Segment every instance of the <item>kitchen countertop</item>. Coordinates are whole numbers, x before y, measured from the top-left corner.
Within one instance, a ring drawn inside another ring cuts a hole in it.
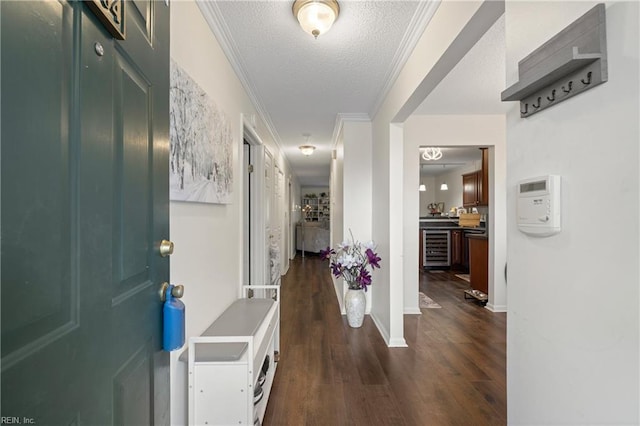
[[[484,240],[488,240],[488,237],[485,232],[485,234],[469,234],[468,233],[467,238],[473,239]]]
[[[483,227],[462,227],[454,225],[448,226],[422,226],[421,224],[420,229],[437,230],[473,230],[485,232],[483,231],[487,230]]]
[[[462,227],[458,225],[458,217],[441,217],[439,218],[421,218],[419,221],[419,229],[438,230],[471,230],[475,231],[486,232],[486,226],[472,227]],[[485,224],[482,221],[481,224]]]

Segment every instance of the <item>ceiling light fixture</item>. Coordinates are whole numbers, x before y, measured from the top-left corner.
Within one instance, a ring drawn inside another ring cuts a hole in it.
[[[314,152],[316,148],[315,146],[311,145],[300,145],[299,148],[303,155],[308,156],[312,155]]]
[[[316,38],[329,30],[339,15],[339,6],[337,0],[295,0],[293,4],[293,14],[296,18],[304,31],[312,35]]]
[[[443,181],[443,182],[440,187],[441,192],[442,191],[446,191],[448,190],[448,186],[446,182],[447,181]],[[446,167],[443,163],[443,170],[447,169],[446,168]]]
[[[436,147],[427,147],[422,150],[422,158],[427,161],[437,160],[441,159],[443,155],[440,148]]]
[[[421,181],[419,187],[419,191],[422,192],[426,191],[426,186],[422,181],[422,169],[423,165],[421,163],[420,168],[420,179]]]

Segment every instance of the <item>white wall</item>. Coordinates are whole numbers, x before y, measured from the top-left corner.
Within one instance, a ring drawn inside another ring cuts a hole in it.
[[[435,13],[401,72],[373,119],[373,189],[373,238],[379,245],[379,253],[388,266],[381,268],[376,278],[376,286],[373,296],[371,315],[386,342],[393,347],[406,345],[403,335],[404,290],[403,272],[404,268],[403,215],[404,188],[402,147],[403,143],[402,126],[394,123],[402,123],[423,99],[431,86],[422,84],[429,78],[430,72],[482,4],[479,0],[467,2],[442,2]],[[471,48],[476,41],[463,38],[461,43],[465,45],[462,50]],[[418,184],[418,168],[416,163],[415,172],[414,189]],[[410,250],[415,251],[416,244]],[[475,38],[473,33],[469,38]]]
[[[242,280],[243,226],[243,199],[242,195],[243,181],[241,162],[242,146],[242,114],[256,114],[254,109],[219,45],[207,25],[197,5],[191,1],[171,2],[171,56],[211,97],[220,109],[225,112],[232,126],[234,145],[233,155],[234,173],[233,195],[231,204],[223,205],[170,202],[171,239],[175,242],[175,252],[171,258],[171,282],[185,285],[184,302],[186,306],[186,337],[198,335],[238,297]],[[186,364],[178,361],[179,351],[174,351],[171,357],[171,425],[186,425],[187,405]],[[287,177],[290,173],[286,160],[271,139],[262,122],[258,122],[257,133],[274,156],[275,162]],[[299,191],[299,186],[294,178],[294,191]]]
[[[489,156],[491,160],[489,170],[490,201],[489,216],[489,300],[487,306],[491,311],[506,311],[507,290],[503,272],[506,261],[506,152],[506,130],[505,117],[501,115],[413,115],[404,124],[405,150],[405,206],[410,206],[418,196],[411,189],[417,186],[417,173],[412,171],[417,168],[419,148],[424,134],[428,134],[439,141],[439,146],[477,146],[490,147]],[[417,301],[418,275],[417,269],[419,252],[414,248],[419,246],[419,228],[417,212],[411,208],[404,211],[404,238],[405,312],[409,312]],[[457,193],[456,197],[462,205],[462,173],[478,170],[480,164],[472,163],[467,166],[447,174],[448,192]]]
[[[526,119],[520,119],[516,102],[507,117],[508,167],[508,210],[509,278],[507,343],[508,421],[512,425],[535,424],[640,424],[639,283],[639,114],[639,6],[637,2],[606,2],[609,81]],[[507,74],[508,86],[517,81],[517,62],[592,7],[597,2],[508,2],[506,10]],[[548,238],[531,238],[519,232],[515,222],[516,183],[522,178],[558,173],[562,178],[562,233]]]
[[[291,220],[290,227],[290,242],[289,249],[290,247],[289,258],[294,259],[296,255],[296,225],[301,219],[301,189],[299,185],[297,185],[295,180],[290,176],[291,182],[292,182],[291,189],[291,203],[289,207],[290,211],[290,216]]]
[[[370,214],[372,202],[372,184],[371,121],[344,121],[343,126],[344,143],[343,192],[343,240],[350,240],[352,235],[355,240],[363,242],[372,241],[372,223]],[[372,291],[367,291],[366,297],[367,301],[366,314],[370,313]],[[375,270],[372,272],[372,290],[377,284]],[[345,295],[348,288],[345,282],[342,287]]]
[[[344,216],[343,212],[344,206],[343,196],[344,180],[343,174],[344,166],[344,133],[342,127],[337,136],[334,147],[336,157],[332,159],[330,169],[331,203],[332,214],[330,225],[330,246],[334,247],[342,241],[344,237],[344,226],[343,228]],[[335,291],[341,311],[344,312],[344,295],[342,279],[337,279],[331,275]]]
[[[336,159],[332,161],[331,177],[332,187],[332,206],[339,214],[332,216],[332,247],[343,241],[353,238],[358,241],[365,242],[372,240],[371,206],[372,202],[371,121],[362,119],[339,118],[339,130],[335,145],[336,153]],[[340,307],[344,315],[344,309],[343,301],[348,287],[342,280],[333,278]],[[373,283],[370,290],[366,293],[367,301],[366,313],[370,313],[372,293],[377,284],[375,270],[372,275]]]

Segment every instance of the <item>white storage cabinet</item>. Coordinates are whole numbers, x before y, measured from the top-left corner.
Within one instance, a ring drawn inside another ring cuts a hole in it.
[[[279,321],[280,317],[279,296],[279,286],[266,285],[264,286],[244,286],[245,295],[248,290],[265,290],[259,293],[275,293],[275,298],[245,298],[236,300],[201,336],[189,338],[188,349],[180,359],[188,358],[189,414],[189,425],[248,425],[261,424],[264,416],[277,365],[275,359],[279,349]],[[264,363],[268,356],[269,362],[266,379],[262,385],[263,395],[259,402],[254,405],[254,394]]]

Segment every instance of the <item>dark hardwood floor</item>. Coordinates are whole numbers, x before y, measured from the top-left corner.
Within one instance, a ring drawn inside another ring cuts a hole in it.
[[[405,335],[409,348],[388,348],[371,319],[367,316],[361,329],[351,329],[340,312],[326,261],[308,255],[305,259],[296,256],[282,282],[281,327],[281,356],[263,425],[421,425],[506,425],[506,313],[492,313],[472,301],[465,301],[462,293],[469,285],[448,272],[420,273],[420,290],[441,305],[442,309],[422,309],[423,315],[405,315]]]

